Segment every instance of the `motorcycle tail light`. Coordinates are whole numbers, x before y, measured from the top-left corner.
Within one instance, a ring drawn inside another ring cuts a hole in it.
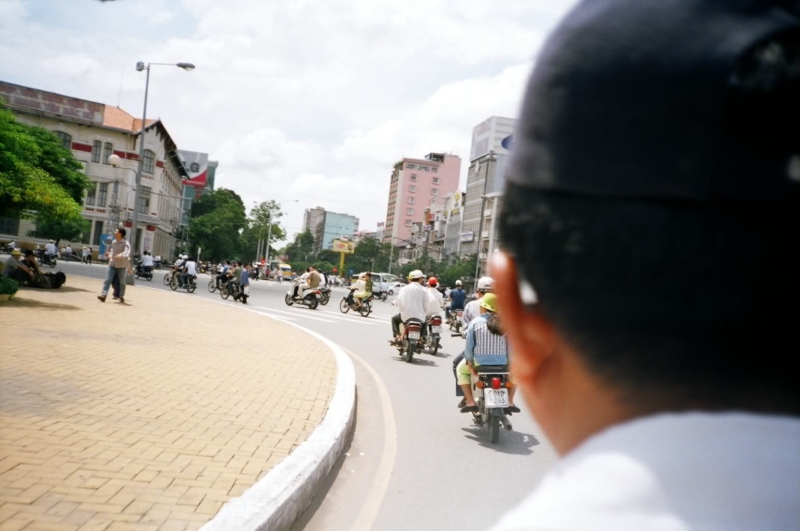
[[[491,380],[491,387],[496,390],[501,388],[501,379],[498,377],[493,377]]]
[[[511,389],[513,386],[512,382],[509,380],[508,379],[505,383],[505,387],[509,389]]]
[[[482,389],[485,387],[485,382],[482,380],[478,380],[475,385],[476,385],[477,388]]]
[[[440,318],[436,318],[431,321],[432,325],[437,326],[441,325],[441,320]]]

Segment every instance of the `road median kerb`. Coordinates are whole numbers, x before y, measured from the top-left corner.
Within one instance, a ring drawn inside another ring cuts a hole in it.
[[[215,517],[202,527],[200,531],[279,531],[288,530],[305,510],[342,453],[353,425],[355,409],[355,371],[352,361],[342,348],[323,336],[304,327],[280,320],[318,339],[328,346],[334,354],[338,369],[335,391],[323,420],[313,433],[288,456],[239,497],[232,499],[219,511]]]

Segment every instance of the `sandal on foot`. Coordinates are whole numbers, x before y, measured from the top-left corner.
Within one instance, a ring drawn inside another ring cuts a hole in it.
[[[465,406],[460,409],[461,413],[468,413],[477,412],[478,410],[478,406],[476,405],[472,405],[474,406]]]
[[[522,411],[516,406],[511,406],[507,408],[505,408],[505,411],[508,413],[518,413]]]
[[[466,405],[466,399],[464,398],[458,403],[457,407],[460,408],[467,406]]]

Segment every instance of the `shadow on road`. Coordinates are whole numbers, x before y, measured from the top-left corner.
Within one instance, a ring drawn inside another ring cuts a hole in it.
[[[435,362],[418,357],[419,355],[416,353],[411,362],[412,365],[430,367],[434,367],[439,366]],[[396,361],[406,363],[405,359],[400,357],[392,357]]]
[[[507,431],[501,428],[500,436],[498,442],[495,444],[490,443],[488,429],[485,427],[472,426],[462,428],[467,438],[475,441],[482,446],[502,453],[522,455],[529,455],[533,453],[532,447],[539,445],[540,443],[533,435],[515,431]],[[513,424],[513,416],[511,420]]]

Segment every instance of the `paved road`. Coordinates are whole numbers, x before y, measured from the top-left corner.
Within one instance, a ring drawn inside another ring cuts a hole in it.
[[[374,314],[367,318],[339,313],[338,303],[345,291],[336,290],[330,304],[315,311],[300,307],[287,307],[282,300],[289,285],[261,281],[252,283],[251,310],[309,328],[331,339],[350,351],[356,361],[358,384],[357,425],[350,448],[313,510],[295,529],[310,531],[326,529],[376,529],[388,531],[419,529],[457,530],[486,528],[530,491],[555,460],[555,453],[527,411],[513,416],[514,432],[501,432],[500,442],[489,444],[486,429],[473,428],[468,415],[457,412],[451,364],[452,358],[463,350],[464,340],[446,336],[438,356],[423,354],[411,364],[405,363],[388,344],[390,333],[391,302],[376,302]],[[102,278],[106,267],[75,264],[58,264],[63,271]],[[193,295],[179,290],[174,296],[201,297],[222,301],[219,296],[206,290],[208,276],[200,275],[200,288]],[[164,289],[161,272],[156,272],[153,282],[143,282],[148,288]],[[125,298],[136,297],[134,291]]]

